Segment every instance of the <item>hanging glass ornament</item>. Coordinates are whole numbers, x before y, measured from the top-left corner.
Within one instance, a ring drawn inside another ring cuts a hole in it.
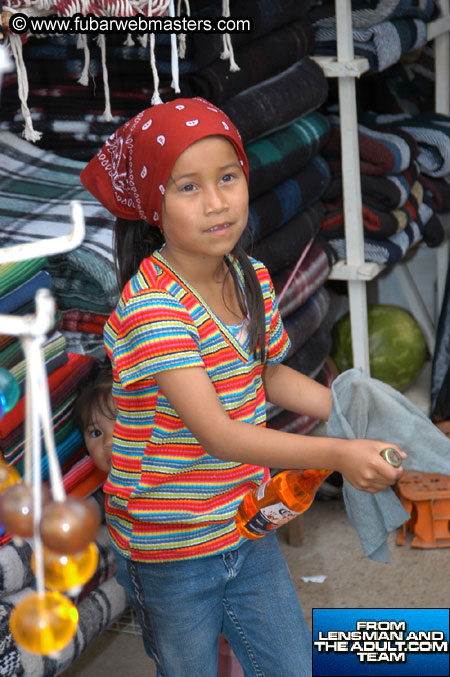
[[[75,634],[78,621],[78,611],[74,604],[60,593],[46,591],[42,593],[34,592],[27,596],[18,603],[11,613],[10,626],[12,637],[19,646],[32,653],[42,655],[47,655],[62,650],[71,640]]]
[[[9,485],[17,484],[21,482],[21,477],[17,470],[12,466],[8,464],[2,459],[0,457],[0,495]]]
[[[0,368],[0,421],[5,414],[12,410],[17,403],[20,395],[18,383],[12,374],[7,370],[3,368]]]
[[[87,501],[74,498],[68,498],[64,501],[54,501],[48,504],[43,508],[40,526],[40,533],[44,546],[55,552],[65,554],[74,554],[86,549],[89,543],[95,540],[100,524],[100,512],[96,505]]]
[[[10,486],[5,489],[1,496],[0,507],[0,522],[9,533],[26,538],[33,536],[33,502],[32,489],[28,484],[18,483]],[[43,484],[42,489],[42,506],[50,502],[50,493],[47,487]]]
[[[91,578],[95,571],[98,563],[98,551],[95,543],[91,542],[86,549],[73,555],[63,555],[44,548],[43,553],[45,586],[50,589],[64,591],[68,591],[83,585]],[[35,557],[33,553],[31,560],[31,567],[35,574]]]

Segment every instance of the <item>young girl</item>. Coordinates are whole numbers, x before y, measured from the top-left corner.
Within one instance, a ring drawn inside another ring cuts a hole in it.
[[[402,473],[381,459],[379,451],[392,444],[373,440],[349,440],[302,436],[264,428],[266,399],[286,409],[327,420],[331,406],[330,390],[281,364],[290,346],[278,312],[272,284],[265,266],[244,254],[239,242],[248,220],[248,163],[237,129],[219,109],[202,99],[180,99],[142,111],[113,134],[80,175],[84,184],[117,218],[116,253],[123,294],[105,327],[105,342],[113,367],[113,392],[117,407],[111,470],[105,486],[107,523],[119,557],[119,578],[137,609],[148,653],[156,662],[158,674],[173,677],[216,677],[218,638],[223,631],[247,675],[295,677],[311,674],[311,640],[295,590],[274,534],[249,542],[237,532],[233,519],[243,495],[269,477],[268,468],[332,468],[338,470],[357,488],[373,493],[394,483]]]
[[[73,412],[74,422],[82,434],[88,453],[97,467],[108,473],[111,466],[111,458],[113,433],[116,417],[116,409],[115,402],[112,396],[112,375],[104,371],[100,371],[91,382],[84,386],[76,399]]]

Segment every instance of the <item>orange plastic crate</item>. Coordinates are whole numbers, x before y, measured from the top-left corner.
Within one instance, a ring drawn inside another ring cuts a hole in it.
[[[410,520],[406,521],[397,534],[397,544],[404,545],[407,531],[413,532],[411,546],[421,548],[450,547],[450,476],[436,473],[427,473],[415,471],[405,471],[402,477],[396,485],[396,492],[405,509],[411,514]]]

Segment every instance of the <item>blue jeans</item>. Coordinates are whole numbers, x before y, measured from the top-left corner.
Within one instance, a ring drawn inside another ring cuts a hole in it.
[[[158,677],[217,677],[219,636],[222,631],[230,644],[244,671],[245,677],[306,677],[311,675],[311,638],[287,565],[276,540],[276,535],[272,533],[259,540],[247,541],[237,549],[203,558],[165,563],[144,563],[134,562],[118,554],[118,581],[126,588],[129,600],[135,609],[142,628],[146,651],[156,664]]]

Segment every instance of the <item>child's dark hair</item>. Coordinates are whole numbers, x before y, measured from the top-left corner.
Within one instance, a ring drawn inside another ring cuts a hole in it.
[[[117,218],[115,225],[114,252],[116,274],[120,290],[138,270],[143,259],[149,256],[165,242],[160,229],[143,221],[134,221]],[[265,362],[265,314],[264,301],[260,285],[254,269],[241,243],[241,238],[235,246],[231,253],[235,256],[243,270],[245,295],[250,319],[249,332],[249,350],[256,356],[259,351],[260,361]],[[234,268],[229,266],[228,271],[232,276],[240,306],[243,315],[247,316],[247,309],[241,293],[237,276]]]
[[[92,372],[89,379],[84,385],[80,391],[75,402],[73,410],[73,417],[74,423],[81,433],[89,426],[95,423],[95,413],[99,413],[112,420],[116,419],[116,412],[112,405],[112,374],[110,368],[100,368]]]

